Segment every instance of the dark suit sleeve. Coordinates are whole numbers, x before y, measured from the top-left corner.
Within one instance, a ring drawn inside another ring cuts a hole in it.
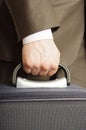
[[[84,15],[85,19],[84,17],[85,21],[85,25],[84,36],[84,40],[85,52],[86,50],[86,1],[84,0]]]
[[[26,36],[30,34],[32,34],[36,32],[40,31],[44,29],[56,27],[58,28],[59,25],[57,20],[56,19],[52,5],[50,0],[6,0],[6,2],[12,16],[14,23],[16,27],[16,32],[17,30],[19,40],[20,40]]]

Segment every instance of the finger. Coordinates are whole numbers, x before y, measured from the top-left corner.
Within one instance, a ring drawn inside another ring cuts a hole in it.
[[[31,74],[34,75],[38,75],[40,71],[40,65],[36,63],[36,65],[33,65],[32,69],[31,70]]]
[[[57,71],[58,69],[58,65],[53,65],[47,75],[50,76],[54,75]]]
[[[48,70],[46,71],[42,71],[38,74],[41,76],[46,76],[48,74]]]
[[[41,67],[39,74],[41,76],[46,76],[48,74],[50,66],[48,65],[50,64],[42,64]]]
[[[25,67],[24,71],[29,74],[30,72],[31,74],[31,69],[30,68],[28,69],[29,68],[26,69]]]
[[[47,75],[49,76],[49,77],[54,75],[57,71],[57,69],[55,70],[50,70]]]
[[[26,73],[31,73],[31,67],[29,65],[23,64],[23,68]]]
[[[38,75],[39,73],[39,69],[34,68],[34,69],[31,70],[31,74],[34,75]]]

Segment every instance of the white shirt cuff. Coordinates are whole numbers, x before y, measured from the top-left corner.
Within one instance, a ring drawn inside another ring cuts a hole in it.
[[[53,39],[53,37],[51,29],[48,29],[41,31],[30,35],[24,38],[23,39],[23,45],[29,43],[39,40],[49,39]]]

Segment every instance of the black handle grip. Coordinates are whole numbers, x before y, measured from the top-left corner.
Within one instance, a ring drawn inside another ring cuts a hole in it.
[[[66,78],[67,80],[67,85],[70,85],[71,80],[70,73],[70,72],[67,66],[61,63],[59,64],[59,68],[63,70]],[[19,70],[22,66],[21,62],[20,64],[17,65],[13,72],[12,83],[15,84],[16,84],[17,74]],[[58,74],[58,71],[57,72]]]

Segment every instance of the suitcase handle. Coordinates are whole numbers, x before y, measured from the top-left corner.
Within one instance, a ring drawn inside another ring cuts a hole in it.
[[[63,65],[65,64],[60,63],[59,66],[59,70],[62,69],[65,75],[67,81],[67,85],[70,85],[70,80],[71,80],[69,68],[68,70],[67,66]],[[17,74],[20,68],[22,68],[22,64],[21,63],[17,65],[13,72],[12,83],[15,85],[17,81]],[[56,78],[57,76],[57,74],[58,70],[55,75],[53,75],[50,79]],[[49,83],[50,82],[50,84],[52,84],[54,83],[55,85],[56,80],[59,80],[57,79],[55,80],[53,81],[55,82],[53,82],[48,81],[47,83],[49,84]],[[33,82],[33,85],[37,83],[37,82],[29,80],[32,84]],[[60,80],[63,81],[65,79],[63,78]],[[45,82],[41,82],[41,84],[43,83]],[[20,80],[23,78],[19,79]],[[24,80],[25,80],[25,79],[24,78]]]

